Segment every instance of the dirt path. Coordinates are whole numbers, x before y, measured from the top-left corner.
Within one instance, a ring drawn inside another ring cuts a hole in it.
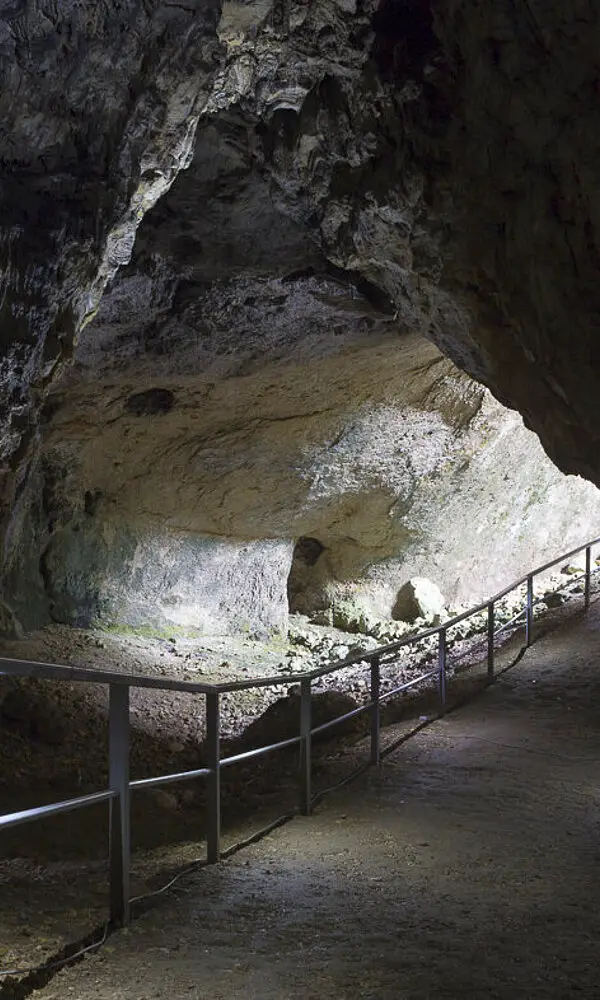
[[[32,994],[38,1000],[151,1000],[168,997],[172,1000],[360,1000],[425,1000],[429,998],[600,998],[597,965],[600,912],[597,901],[600,872],[600,667],[598,660],[600,610],[597,606],[587,617],[541,639],[518,666],[468,706],[431,725],[390,756],[378,772],[370,772],[347,789],[331,795],[310,819],[297,819],[221,865],[188,875],[127,931],[113,936],[103,951],[58,975],[45,989]]]

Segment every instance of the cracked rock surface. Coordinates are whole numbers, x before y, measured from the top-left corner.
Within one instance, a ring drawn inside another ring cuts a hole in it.
[[[0,569],[4,574],[22,558],[22,520],[31,501],[32,483],[39,457],[39,411],[48,386],[72,351],[77,332],[92,316],[108,278],[129,257],[139,219],[168,187],[189,156],[195,127],[220,46],[216,36],[217,2],[185,5],[159,0],[105,0],[101,3],[81,3],[74,0],[13,0],[0,6],[0,358]]]
[[[431,577],[452,601],[488,592],[553,550],[592,534],[598,506],[593,487],[560,477],[521,423],[442,357],[430,341],[520,411],[562,468],[597,480],[593,327],[595,312],[596,12],[583,0],[569,7],[503,0],[471,10],[463,3],[331,0],[210,4],[137,3],[37,3],[13,3],[0,20],[4,119],[0,165],[4,395],[4,628],[39,625],[49,618],[79,624],[101,617],[138,624],[153,621],[216,630],[285,631],[289,603],[306,612],[351,596],[369,613],[389,616],[399,587],[412,575]],[[317,546],[314,562],[298,557],[297,540]],[[561,38],[558,68],[551,39]],[[43,403],[43,436],[36,421]]]

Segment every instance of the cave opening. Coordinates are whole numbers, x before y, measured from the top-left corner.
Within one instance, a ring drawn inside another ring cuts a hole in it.
[[[290,570],[287,583],[288,606],[290,613],[309,613],[316,609],[318,585],[321,581],[323,564],[319,565],[326,548],[324,544],[316,538],[308,536],[302,536],[295,543]]]

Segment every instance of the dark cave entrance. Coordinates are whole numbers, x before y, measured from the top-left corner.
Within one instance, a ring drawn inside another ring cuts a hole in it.
[[[322,605],[319,599],[323,577],[322,567],[319,563],[326,548],[319,540],[313,537],[303,536],[298,539],[295,545],[287,586],[288,606],[291,613],[298,613],[309,614]]]

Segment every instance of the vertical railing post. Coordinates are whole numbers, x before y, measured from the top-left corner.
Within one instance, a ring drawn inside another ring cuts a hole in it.
[[[300,748],[300,811],[302,815],[307,816],[311,814],[312,808],[311,779],[311,731],[312,727],[311,714],[311,679],[301,679],[300,728],[301,743]]]
[[[587,545],[586,550],[585,582],[585,588],[584,605],[586,610],[589,608],[590,602],[591,574],[591,547]]]
[[[213,864],[218,863],[220,859],[221,798],[220,793],[220,715],[219,692],[206,692],[206,728],[207,750],[207,765],[210,770],[207,786],[207,864]]]
[[[380,748],[380,723],[381,719],[380,692],[380,660],[376,656],[371,662],[370,695],[372,704],[371,711],[371,746],[370,761],[372,765],[379,765],[381,757]]]
[[[487,674],[490,681],[494,678],[494,639],[495,621],[494,604],[492,601],[488,606],[487,637]]]
[[[110,867],[110,920],[117,927],[126,926],[130,919],[130,812],[129,761],[130,728],[129,711],[129,686],[120,684],[109,684],[109,785],[115,796],[110,802],[109,841]]]
[[[439,672],[438,679],[438,684],[439,696],[442,712],[445,710],[446,704],[447,685],[446,670],[446,656],[447,652],[446,633],[446,629],[441,629],[439,633],[438,658],[438,668]]]
[[[527,579],[527,592],[526,615],[526,646],[529,647],[533,640],[533,576],[531,573]]]

